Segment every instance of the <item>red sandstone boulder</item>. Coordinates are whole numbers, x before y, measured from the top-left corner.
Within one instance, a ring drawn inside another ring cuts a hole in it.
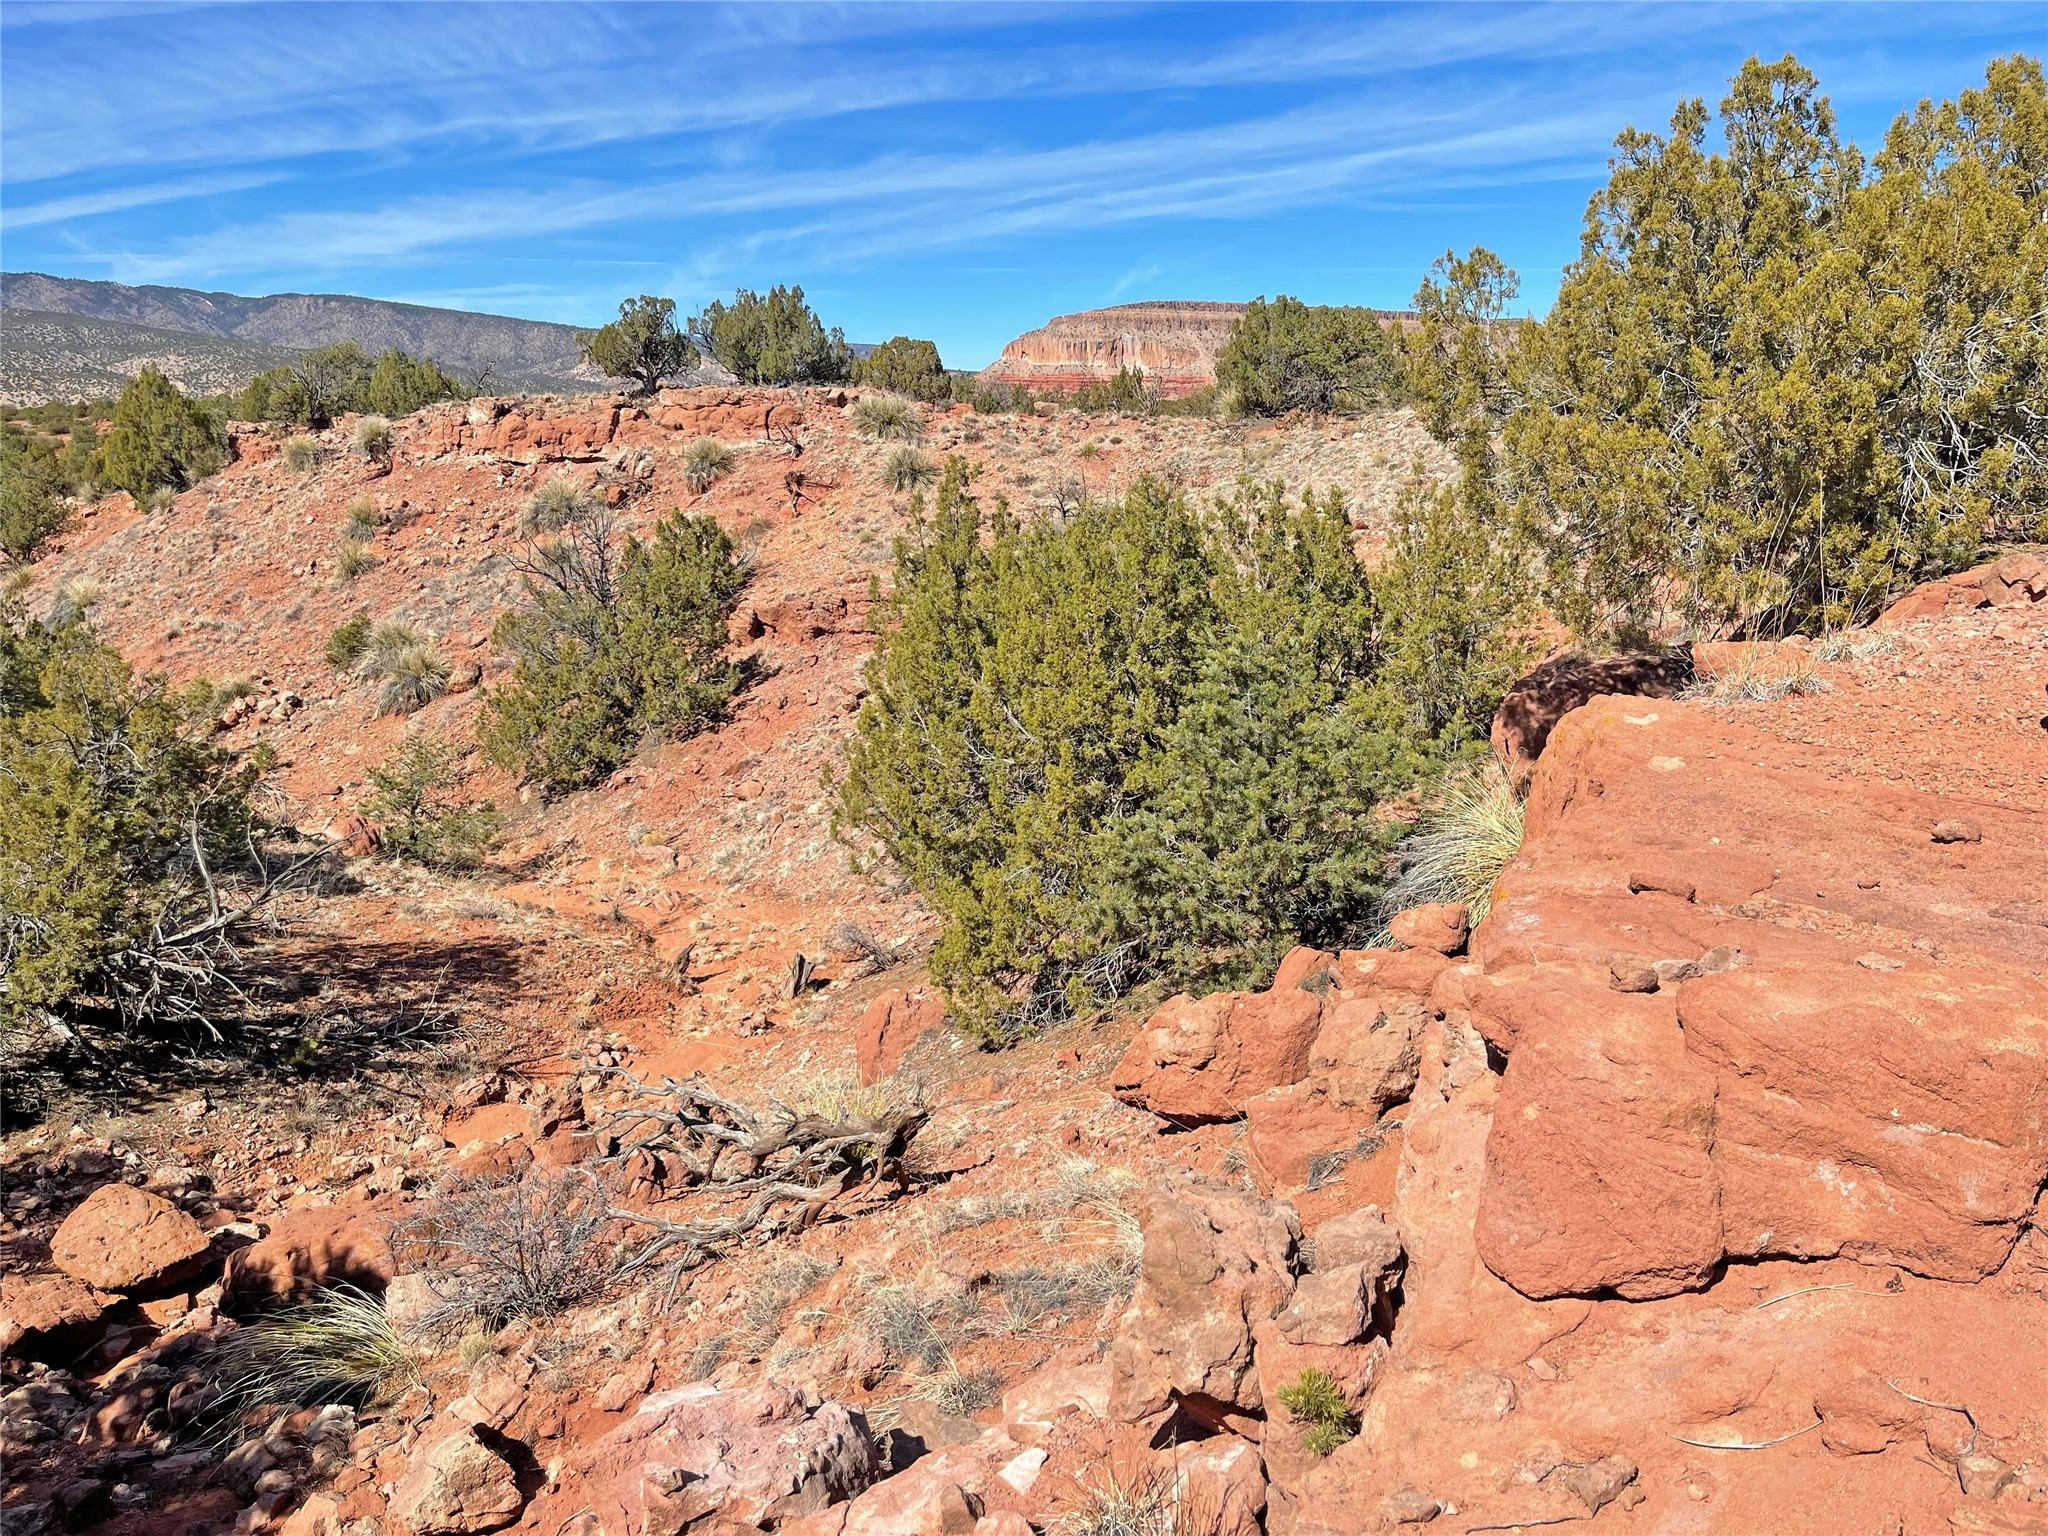
[[[1492,723],[1492,744],[1499,759],[1517,779],[1526,777],[1544,750],[1553,729],[1565,715],[1601,695],[1672,698],[1692,679],[1692,660],[1683,651],[1600,658],[1566,655],[1544,663],[1508,688]]]
[[[318,1206],[289,1211],[277,1218],[263,1238],[231,1254],[225,1269],[225,1295],[230,1306],[246,1307],[307,1300],[317,1290],[344,1284],[380,1293],[394,1274],[393,1256],[386,1237],[387,1219],[358,1207]]]
[[[410,1536],[474,1536],[510,1525],[525,1505],[512,1466],[467,1426],[447,1435],[416,1455],[392,1492],[390,1514]]]
[[[1263,1194],[1288,1194],[1309,1186],[1317,1164],[1351,1149],[1372,1132],[1379,1114],[1369,1106],[1357,1106],[1333,1093],[1326,1079],[1314,1077],[1256,1094],[1246,1102],[1246,1147],[1251,1171]]]
[[[1418,1039],[1428,1016],[1423,1004],[1415,998],[1397,996],[1389,1003],[1381,993],[1358,996],[1335,995],[1326,1001],[1310,1059],[1310,1071],[1338,1105],[1374,1120],[1388,1107],[1407,1098],[1415,1087],[1419,1065]]]
[[[1979,1279],[2005,1263],[2048,1168],[2048,987],[2039,980],[2048,932],[2020,921],[2020,893],[2039,889],[2048,830],[2038,813],[1988,803],[1971,808],[1983,835],[1964,860],[1926,834],[1949,810],[1938,798],[1879,784],[1855,789],[1773,760],[1775,746],[1726,716],[1679,705],[1597,700],[1559,726],[1532,783],[1524,845],[1472,947],[1483,973],[1456,972],[1457,1002],[1508,1060],[1490,1135],[1475,1238],[1487,1266],[1528,1296],[1659,1296],[1704,1283],[1727,1258],[1850,1256],[1944,1279]]]
[[[1155,1471],[1174,1497],[1175,1536],[1262,1536],[1267,1502],[1267,1483],[1264,1461],[1257,1446],[1234,1436],[1219,1435],[1192,1446],[1166,1447],[1155,1453]]]
[[[2014,552],[1988,563],[1913,589],[1888,607],[1877,622],[1883,628],[1909,620],[1992,607],[2016,606],[2048,600],[2048,560],[2036,554]]]
[[[1450,957],[1463,952],[1469,931],[1468,913],[1464,903],[1440,903],[1408,908],[1394,915],[1389,922],[1389,931],[1397,942],[1409,948],[1430,950]]]
[[[1171,1120],[1189,1124],[1240,1119],[1252,1095],[1301,1079],[1307,1069],[1310,1049],[1321,1025],[1321,1000],[1298,987],[1290,991],[1262,993],[1220,993],[1198,1000],[1182,995],[1167,1002],[1136,1037],[1115,1070],[1112,1087],[1119,1098]]]
[[[102,1317],[117,1299],[68,1274],[25,1276],[12,1270],[0,1276],[0,1356],[36,1358],[44,1351],[75,1354],[98,1334]]]
[[[740,1528],[767,1526],[817,1513],[861,1493],[881,1475],[878,1450],[862,1416],[838,1403],[826,1402],[810,1408],[799,1390],[768,1383],[744,1390],[723,1391],[705,1382],[646,1397],[632,1418],[603,1437],[587,1454],[582,1476],[589,1482],[594,1509],[626,1512],[621,1530],[640,1536],[672,1536],[725,1523]]]
[[[1111,1416],[1132,1423],[1162,1413],[1177,1400],[1196,1420],[1220,1426],[1237,1417],[1261,1413],[1264,1403],[1253,1364],[1253,1328],[1283,1310],[1293,1290],[1292,1266],[1301,1231],[1293,1210],[1231,1189],[1188,1180],[1154,1196],[1145,1213],[1139,1283],[1111,1350]]]
[[[51,1252],[54,1262],[65,1272],[101,1289],[116,1291],[146,1290],[164,1286],[197,1273],[206,1265],[210,1242],[195,1220],[163,1197],[118,1183],[100,1187],[68,1215],[52,1239]]]
[[[857,1023],[855,1044],[859,1079],[864,1083],[874,1083],[897,1073],[910,1050],[928,1034],[943,1029],[947,1013],[943,998],[935,993],[912,994],[895,989],[874,997]]]

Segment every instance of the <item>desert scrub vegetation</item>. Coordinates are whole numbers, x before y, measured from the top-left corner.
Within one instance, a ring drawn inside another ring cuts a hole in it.
[[[356,666],[359,674],[376,685],[375,709],[378,715],[409,714],[446,693],[452,668],[415,627],[398,620],[388,620],[373,626],[366,637]]]
[[[558,473],[539,486],[522,508],[519,523],[520,533],[526,537],[556,533],[564,527],[589,515],[595,504],[588,491],[569,475]]]
[[[1890,634],[1880,630],[1864,629],[1851,631],[1838,631],[1822,638],[1812,651],[1816,660],[1830,663],[1865,659],[1878,655],[1890,654],[1897,649],[1896,639]]]
[[[609,510],[599,506],[519,558],[525,592],[523,604],[500,617],[493,641],[514,662],[510,680],[489,694],[480,738],[494,762],[553,793],[593,784],[619,766],[651,735],[681,740],[715,721],[743,680],[743,668],[730,656],[727,622],[747,569],[714,519],[677,514],[657,524],[650,542],[619,536]]]
[[[322,453],[319,443],[311,436],[302,433],[292,435],[285,440],[281,450],[281,459],[286,468],[294,473],[305,475],[317,469],[321,461]]]
[[[675,301],[664,297],[643,295],[621,301],[617,319],[581,338],[581,356],[612,377],[633,382],[641,395],[651,395],[666,377],[695,367],[699,359],[697,348],[675,323]]]
[[[1362,411],[1399,402],[1403,387],[1400,349],[1390,330],[1371,309],[1346,306],[1311,306],[1283,294],[1271,302],[1256,299],[1234,325],[1216,359],[1216,390],[1229,401],[1232,414],[1271,416],[1295,410]]]
[[[703,437],[691,442],[685,456],[684,477],[691,489],[701,494],[732,471],[735,460],[731,450],[715,438]]]
[[[744,383],[778,385],[843,382],[853,374],[854,357],[838,327],[827,330],[805,299],[802,286],[775,286],[764,294],[740,288],[731,304],[714,300],[686,327],[720,363]]]
[[[1090,1469],[1076,1479],[1072,1513],[1055,1529],[1063,1536],[1197,1536],[1218,1527],[1217,1511],[1194,1509],[1175,1476],[1150,1466],[1127,1471],[1112,1462]]]
[[[214,1416],[232,1421],[248,1410],[266,1405],[346,1402],[362,1406],[385,1400],[419,1380],[418,1363],[392,1327],[382,1299],[347,1285],[322,1290],[304,1303],[251,1317],[226,1338],[212,1362],[221,1395],[213,1408]]]
[[[219,470],[228,462],[228,443],[224,423],[208,406],[187,397],[153,366],[145,366],[116,401],[109,431],[96,452],[90,477],[101,483],[130,493],[141,506],[160,488],[180,492]]]
[[[958,459],[949,463],[932,518],[916,508],[916,537],[899,546],[897,572],[836,797],[840,835],[886,852],[946,920],[930,962],[970,1031],[998,1040],[1039,1020],[1102,1005],[1155,977],[1226,984],[1260,978],[1294,942],[1340,943],[1370,919],[1391,831],[1378,808],[1471,747],[1475,721],[1491,718],[1478,685],[1434,735],[1416,728],[1412,703],[1387,676],[1375,590],[1351,549],[1351,528],[1336,496],[1289,501],[1280,485],[1249,485],[1207,511],[1149,479],[1117,501],[1083,501],[1065,517],[1021,524],[1004,510],[985,515]]]
[[[854,362],[852,375],[854,383],[933,404],[951,398],[954,383],[944,366],[935,342],[899,335],[871,349],[867,356]]]
[[[418,1213],[393,1230],[394,1247],[412,1267],[425,1272],[440,1304],[419,1322],[423,1334],[460,1322],[473,1322],[494,1331],[518,1318],[554,1315],[604,1289],[616,1275],[619,1257],[615,1223],[605,1185],[587,1170],[532,1170],[513,1180],[497,1183],[457,1176],[436,1187]]]
[[[0,448],[0,559],[13,566],[32,564],[47,544],[69,524],[71,509],[69,499],[59,484],[53,466],[15,446],[11,437]]]
[[[885,486],[897,492],[909,492],[917,490],[937,478],[938,468],[929,457],[914,447],[905,444],[892,451],[885,460],[882,469],[882,479]]]
[[[118,653],[98,639],[84,614],[41,620],[28,617],[18,595],[0,594],[0,1022],[9,1026],[8,1056],[49,1037],[211,1029],[210,1013],[240,1004],[248,971],[237,942],[261,916],[275,893],[306,865],[274,861],[252,799],[272,761],[265,749],[237,756],[212,740],[212,689],[172,690],[162,676],[137,676]]]
[[[1279,1388],[1276,1395],[1294,1423],[1301,1427],[1303,1446],[1311,1456],[1322,1458],[1357,1436],[1357,1423],[1335,1378],[1316,1368],[1305,1368],[1291,1381]]]
[[[367,770],[373,792],[362,802],[361,813],[379,827],[382,848],[394,857],[441,869],[460,870],[476,867],[497,833],[501,821],[493,803],[472,799],[463,793],[466,776],[460,769],[456,747],[444,739],[424,732],[407,737],[383,762]]]
[[[889,394],[864,395],[854,402],[849,414],[855,428],[868,438],[915,443],[922,438],[922,416],[915,402],[901,395]]]
[[[1382,896],[1381,913],[1386,918],[1407,907],[1431,903],[1463,903],[1474,926],[1486,916],[1500,874],[1521,847],[1525,803],[1506,775],[1494,766],[1449,779],[1411,832],[1401,840],[1393,857],[1397,874]]]
[[[372,623],[367,610],[361,610],[337,626],[330,633],[324,647],[323,656],[329,665],[339,671],[353,670],[360,661],[370,642]]]
[[[379,524],[379,511],[375,501],[368,496],[353,499],[345,510],[342,533],[344,538],[365,542],[375,537]]]
[[[1499,325],[1515,276],[1485,250],[1443,260],[1416,296],[1410,385],[1433,432],[1458,448],[1468,499],[1495,501],[1536,534],[1549,608],[1581,634],[1625,638],[1674,630],[1767,637],[1866,623],[1897,590],[1973,562],[1985,540],[2039,537],[2048,527],[2048,417],[2041,412],[2043,271],[2048,268],[2048,185],[2038,173],[2048,101],[2039,60],[2015,55],[1991,61],[1980,86],[1900,115],[1873,156],[1844,141],[1817,79],[1794,59],[1743,64],[1717,109],[1681,101],[1663,134],[1627,130],[1585,216],[1580,253],[1541,324]]]

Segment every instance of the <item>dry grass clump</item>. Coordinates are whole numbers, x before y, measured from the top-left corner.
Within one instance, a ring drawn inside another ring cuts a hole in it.
[[[691,443],[685,455],[684,478],[691,489],[701,494],[733,470],[735,460],[732,451],[713,437],[702,437]]]
[[[912,1395],[931,1402],[943,1413],[951,1417],[968,1417],[1001,1399],[1005,1383],[1001,1373],[989,1367],[965,1369],[949,1358],[920,1384]]]
[[[356,537],[344,535],[337,547],[334,563],[334,578],[337,585],[349,585],[377,562],[366,541]]]
[[[1523,835],[1524,809],[1522,800],[1503,772],[1494,768],[1448,787],[1438,804],[1396,848],[1399,873],[1381,899],[1383,917],[1419,904],[1463,902],[1474,926],[1487,914],[1494,886],[1504,868],[1519,850]]]
[[[530,1172],[515,1181],[494,1184],[457,1176],[436,1188],[417,1215],[396,1229],[393,1244],[429,1270],[444,1305],[420,1324],[425,1330],[460,1316],[496,1330],[515,1318],[552,1315],[604,1289],[617,1271],[617,1251],[606,1240],[614,1224],[605,1187],[586,1171],[568,1169]]]
[[[1200,1520],[1171,1474],[1151,1467],[1127,1473],[1110,1464],[1090,1470],[1077,1479],[1075,1509],[1057,1529],[1065,1536],[1193,1536],[1216,1528],[1215,1520]]]
[[[538,534],[556,532],[573,522],[581,521],[589,515],[594,505],[588,492],[567,474],[557,474],[541,485],[522,508],[519,525],[521,536],[531,537]]]
[[[218,1357],[222,1407],[232,1417],[237,1411],[273,1403],[372,1402],[388,1396],[419,1379],[418,1365],[393,1328],[381,1299],[349,1285],[322,1291],[305,1304],[258,1316],[237,1329],[225,1342]]]
[[[1686,700],[1713,703],[1743,703],[1772,702],[1790,696],[1809,696],[1833,692],[1832,685],[1820,676],[1812,657],[1805,650],[1789,646],[1772,648],[1755,645],[1743,646],[1733,667],[1695,683],[1680,695]]]
[[[841,949],[867,961],[878,971],[891,969],[900,958],[892,946],[870,930],[850,920],[839,924],[835,931],[835,940]]]
[[[1897,650],[1897,642],[1891,634],[1883,631],[1865,629],[1856,631],[1842,631],[1822,637],[1813,653],[1818,660],[1831,663],[1849,660],[1860,660],[1877,655],[1889,654]]]
[[[414,627],[399,621],[386,621],[371,628],[356,666],[361,675],[377,684],[376,712],[380,715],[411,713],[446,693],[452,668]]]
[[[354,430],[352,439],[355,450],[373,463],[386,464],[391,460],[394,443],[392,427],[388,419],[378,415],[366,415],[359,420]]]
[[[938,472],[936,464],[918,449],[907,445],[892,451],[883,464],[882,476],[885,486],[900,493],[914,491],[936,479]]]
[[[309,474],[318,467],[321,457],[320,444],[313,438],[305,434],[294,434],[285,441],[281,451],[283,462],[287,469],[299,474]]]
[[[346,507],[342,532],[343,537],[366,541],[375,537],[379,524],[379,510],[376,503],[372,498],[365,496],[354,500]]]
[[[860,397],[852,406],[849,413],[854,427],[865,436],[875,439],[917,443],[922,437],[922,417],[916,403],[901,395],[877,394]]]
[[[752,1337],[762,1344],[775,1338],[781,1330],[781,1317],[787,1307],[807,1294],[826,1276],[832,1273],[833,1266],[804,1254],[797,1254],[772,1265],[761,1275],[747,1292],[742,1311]]]

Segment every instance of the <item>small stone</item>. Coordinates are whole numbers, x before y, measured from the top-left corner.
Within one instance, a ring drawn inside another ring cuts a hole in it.
[[[1387,1519],[1397,1524],[1425,1524],[1437,1518],[1443,1511],[1443,1506],[1438,1500],[1409,1485],[1405,1485],[1392,1491],[1381,1501],[1380,1512]]]
[[[1960,1486],[1966,1495],[1988,1499],[1996,1497],[2015,1477],[2014,1468],[1989,1452],[1977,1451],[1960,1458],[1957,1463]]]
[[[1621,993],[1653,993],[1658,990],[1659,980],[1654,963],[1643,957],[1634,955],[1616,955],[1610,962],[1610,988]]]
[[[1950,818],[1936,823],[1931,830],[1931,840],[1938,844],[1977,843],[1982,839],[1981,827],[1973,821],[1960,818]]]
[[[1498,1422],[1512,1413],[1517,1406],[1518,1396],[1512,1378],[1500,1372],[1476,1368],[1466,1372],[1444,1401],[1442,1413],[1446,1419],[1464,1423]]]
[[[1590,1464],[1573,1464],[1560,1468],[1554,1475],[1580,1499],[1590,1513],[1595,1514],[1617,1498],[1637,1476],[1636,1465],[1621,1456],[1608,1456]]]
[[[1872,951],[1855,956],[1855,963],[1861,968],[1882,972],[1897,971],[1903,967],[1904,961],[1878,952]]]

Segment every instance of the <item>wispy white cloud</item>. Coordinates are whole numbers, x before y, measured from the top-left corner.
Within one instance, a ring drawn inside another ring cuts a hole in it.
[[[26,228],[132,209],[257,189],[287,179],[283,171],[204,176],[154,183],[146,182],[100,191],[53,198],[23,206],[10,204],[0,198],[0,230]]]

